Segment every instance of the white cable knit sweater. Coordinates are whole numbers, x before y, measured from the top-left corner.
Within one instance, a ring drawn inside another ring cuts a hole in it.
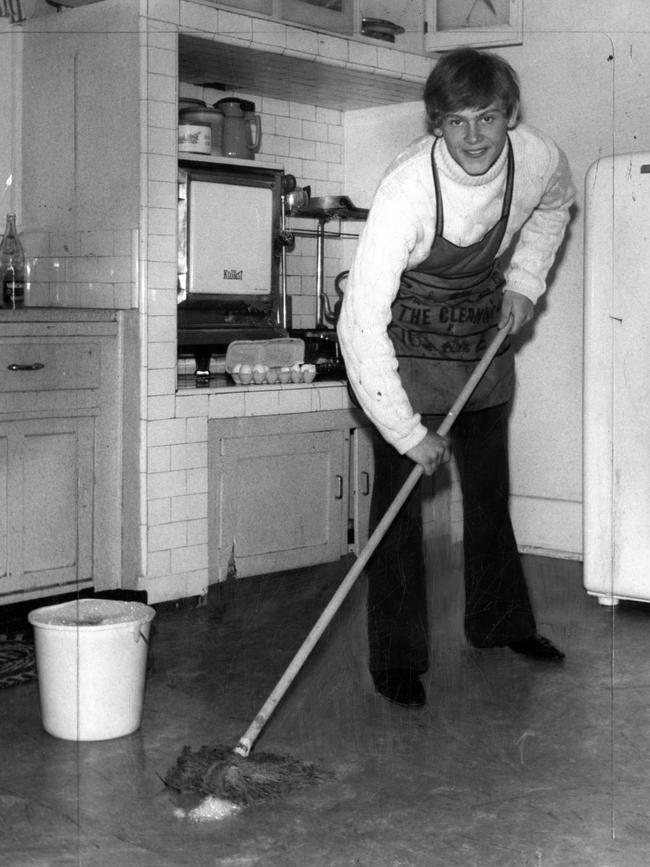
[[[427,135],[415,141],[397,157],[380,181],[351,266],[338,323],[338,334],[349,381],[363,409],[385,439],[403,454],[419,443],[427,430],[410,404],[399,378],[397,359],[387,331],[402,272],[422,262],[429,254],[435,230],[436,204],[430,156],[434,138]],[[506,251],[516,233],[520,232],[506,275],[506,289],[521,293],[535,303],[545,290],[545,279],[565,232],[574,195],[567,159],[551,139],[531,127],[521,123],[508,133],[513,147],[515,170],[512,204],[506,231],[499,253]],[[435,150],[444,208],[444,236],[453,243],[464,247],[481,239],[500,217],[506,180],[507,147],[485,175],[470,176],[454,161],[441,138]]]

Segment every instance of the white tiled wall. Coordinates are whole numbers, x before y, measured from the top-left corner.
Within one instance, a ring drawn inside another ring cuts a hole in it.
[[[177,82],[176,28],[179,23],[212,39],[227,16],[229,38],[255,40],[250,19],[184,0],[148,0],[142,31],[145,48],[141,82],[143,159],[141,226],[145,227],[139,277],[139,302],[143,348],[144,387],[141,424],[142,538],[143,542],[142,585],[152,602],[206,593],[208,584],[207,447],[207,418],[347,408],[347,389],[340,385],[231,390],[227,393],[176,392],[176,259],[175,255],[177,92],[199,98],[210,105],[227,94]],[[236,94],[253,101],[262,120],[262,148],[255,159],[277,166],[294,175],[299,186],[309,185],[313,196],[344,194],[342,112],[246,93]],[[294,328],[315,326],[316,237],[297,237],[295,249],[288,254],[288,287],[292,300]],[[343,240],[325,239],[325,284],[334,301],[333,278],[343,267]],[[312,39],[314,51],[334,50],[344,40]],[[315,220],[291,220],[290,229],[316,229]],[[286,43],[286,28],[279,24],[270,35]],[[341,231],[357,231],[361,224],[351,223]],[[266,26],[259,38],[267,41],[271,32]],[[336,221],[326,227],[329,232],[338,228]]]
[[[26,305],[38,307],[64,307],[126,309],[138,306],[135,294],[137,253],[139,232],[134,230],[83,231],[62,233],[56,232],[40,232],[28,230],[21,233],[21,239],[25,250],[27,270]]]

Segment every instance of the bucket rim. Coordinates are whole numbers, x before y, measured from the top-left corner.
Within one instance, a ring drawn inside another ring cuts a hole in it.
[[[29,612],[27,618],[29,623],[33,626],[47,629],[96,631],[124,627],[131,628],[135,623],[142,624],[150,623],[156,615],[155,609],[148,605],[137,601],[125,602],[118,600],[85,598],[38,607]],[[112,612],[106,612],[106,622],[86,623],[69,620],[65,622],[57,622],[55,617],[63,615],[68,610],[78,613],[84,609],[112,606]],[[133,616],[126,619],[109,619],[119,617],[120,607],[124,614],[126,607]]]

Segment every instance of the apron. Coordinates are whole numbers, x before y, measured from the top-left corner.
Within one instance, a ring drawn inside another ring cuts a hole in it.
[[[514,162],[511,145],[508,138],[507,178],[501,217],[479,242],[463,247],[458,246],[443,238],[444,224],[443,204],[434,156],[436,141],[431,150],[432,167],[437,206],[435,234],[429,254],[423,262],[403,273],[397,295],[392,307],[392,320],[388,329],[399,363],[399,375],[414,410],[422,414],[439,414],[447,412],[496,333],[502,302],[502,290],[505,280],[497,254],[506,230],[513,190]],[[478,410],[505,403],[511,399],[514,388],[514,353],[507,339],[466,405],[467,410]]]

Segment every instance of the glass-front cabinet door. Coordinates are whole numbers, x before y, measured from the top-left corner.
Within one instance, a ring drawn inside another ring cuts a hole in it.
[[[425,0],[428,26],[425,44],[427,53],[447,50],[460,46],[484,47],[517,44],[522,42],[522,0]]]
[[[353,11],[356,0],[228,0],[222,3],[217,1],[213,4],[219,7],[238,9],[270,16],[276,20],[308,26],[320,30],[330,31],[352,36],[354,16]]]
[[[353,8],[354,0],[276,0],[279,5],[279,17],[284,20],[309,26],[322,30],[328,30],[348,35],[353,33]]]

